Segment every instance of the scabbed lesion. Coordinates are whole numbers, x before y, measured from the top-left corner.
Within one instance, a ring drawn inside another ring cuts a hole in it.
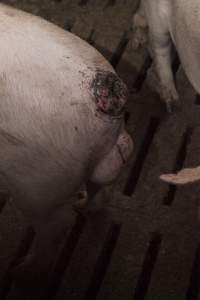
[[[92,82],[91,84],[91,88],[94,96],[94,100],[97,106],[97,110],[114,117],[118,117],[122,115],[124,111],[128,96],[128,91],[126,86],[122,81],[116,74],[111,72],[98,70],[95,75],[95,77]]]

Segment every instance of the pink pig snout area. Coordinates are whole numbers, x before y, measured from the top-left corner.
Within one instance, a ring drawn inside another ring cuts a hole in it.
[[[130,135],[125,131],[123,131],[119,136],[117,141],[113,148],[112,149],[100,162],[96,167],[93,173],[91,180],[99,184],[108,184],[112,182],[119,176],[121,171],[128,161],[133,151],[133,147],[134,147],[133,141]]]

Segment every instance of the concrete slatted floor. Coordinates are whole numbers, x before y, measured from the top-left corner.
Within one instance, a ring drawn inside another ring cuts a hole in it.
[[[180,110],[170,116],[165,112],[165,108],[152,88],[150,77],[147,72],[151,65],[151,61],[146,50],[132,51],[131,46],[131,18],[139,2],[132,0],[20,0],[5,0],[4,2],[37,14],[69,30],[86,40],[100,51],[111,63],[127,84],[131,92],[127,112],[127,127],[135,142],[135,151],[128,166],[115,185],[108,208],[105,213],[98,218],[87,220],[80,216],[76,216],[70,232],[66,236],[66,240],[45,299],[51,300],[144,300],[195,300],[200,299],[199,244],[197,218],[197,208],[200,189],[199,184],[176,188],[160,182],[158,178],[160,174],[177,170],[184,166],[194,166],[200,164],[200,100],[185,77],[184,73],[177,63],[176,78],[182,104]],[[39,290],[33,295],[26,296],[25,287],[20,287],[11,272],[13,268],[30,250],[33,237],[33,233],[24,220],[22,215],[14,206],[12,202],[2,196],[0,203],[0,300],[31,299],[40,300]]]

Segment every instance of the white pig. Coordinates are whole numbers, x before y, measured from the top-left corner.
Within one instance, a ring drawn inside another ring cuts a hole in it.
[[[41,256],[44,269],[48,265],[57,252],[57,240],[65,228],[66,222],[66,216],[64,208],[72,195],[78,191],[84,184],[91,186],[93,182],[96,187],[106,185],[115,180],[132,152],[133,145],[132,140],[124,128],[123,115],[124,108],[127,98],[127,91],[125,86],[116,74],[111,65],[92,47],[74,35],[40,18],[4,5],[0,3],[0,153],[0,177],[1,187],[7,190],[16,204],[29,219],[36,232],[34,260],[35,269],[40,263],[37,257]],[[99,190],[92,188],[92,196]]]
[[[139,31],[146,26],[148,26],[150,42],[157,73],[159,77],[161,85],[161,97],[166,103],[168,111],[171,111],[172,107],[178,100],[178,94],[176,89],[172,72],[171,61],[171,46],[173,42],[177,51],[182,65],[189,80],[197,92],[200,93],[200,0],[141,0],[140,8],[133,19],[134,25]],[[137,36],[133,42],[136,46],[143,42],[144,40],[143,34],[137,34]]]

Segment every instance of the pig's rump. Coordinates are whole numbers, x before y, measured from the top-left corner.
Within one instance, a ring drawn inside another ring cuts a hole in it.
[[[0,138],[0,180],[19,199],[29,199],[29,202],[36,201],[36,195],[39,203],[45,200],[51,203],[55,198],[65,198],[78,188],[84,179],[89,178],[98,159],[106,155],[116,142],[121,126],[119,119],[103,116],[97,112],[90,86],[98,67],[102,70],[114,72],[112,68],[98,52],[77,37],[43,20],[15,10],[1,4],[0,9]]]

